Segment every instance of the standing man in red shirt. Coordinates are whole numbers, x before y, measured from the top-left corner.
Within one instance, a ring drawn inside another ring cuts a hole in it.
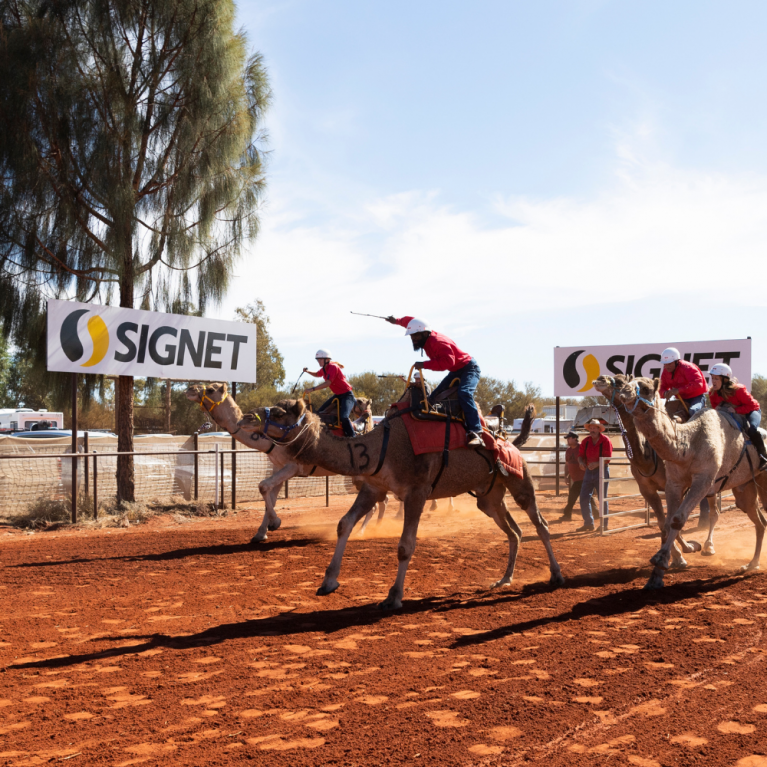
[[[579,450],[579,464],[585,472],[582,482],[580,497],[580,506],[584,524],[575,532],[590,532],[595,530],[590,504],[593,493],[598,488],[599,478],[599,459],[612,457],[613,447],[609,439],[604,435],[605,425],[598,418],[593,418],[585,425],[590,434],[582,440]],[[608,482],[604,482],[603,495],[605,499],[603,516],[608,515],[608,504],[606,500],[608,489]],[[609,478],[609,461],[604,468],[604,477]]]
[[[698,366],[694,364],[681,359],[680,351],[673,347],[663,350],[661,357],[663,369],[660,381],[660,396],[667,398],[674,395],[683,400],[691,417],[705,406],[705,397],[708,387],[702,372]]]
[[[575,503],[579,498],[585,473],[579,463],[579,443],[577,434],[571,430],[566,436],[566,441],[568,446],[565,455],[566,476],[569,486],[568,498],[567,504],[559,521],[571,521]],[[597,504],[592,496],[591,501],[595,514],[598,515]]]
[[[331,353],[325,349],[319,349],[314,356],[322,367],[316,372],[309,371],[305,366],[304,371],[314,377],[320,377],[324,378],[324,383],[306,390],[310,392],[330,388],[333,395],[319,408],[318,412],[326,411],[337,399],[340,405],[339,411],[341,424],[345,437],[354,437],[355,433],[352,423],[349,417],[355,404],[353,389],[345,377],[340,364],[331,361]]]
[[[431,394],[431,400],[450,386],[451,380],[459,377],[458,398],[464,414],[468,446],[483,447],[484,443],[481,438],[482,428],[479,413],[473,396],[480,378],[480,369],[473,357],[459,349],[451,339],[431,329],[425,321],[408,316],[397,319],[390,315],[386,321],[406,328],[406,336],[410,336],[415,351],[422,350],[426,354],[430,361],[414,363],[417,370],[449,371],[447,376],[441,381]]]

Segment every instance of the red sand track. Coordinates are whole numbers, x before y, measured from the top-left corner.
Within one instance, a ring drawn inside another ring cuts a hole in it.
[[[263,545],[249,546],[260,512],[180,524],[167,517],[136,529],[28,534],[0,531],[0,764],[211,765],[252,763],[274,765],[480,764],[611,765],[732,765],[767,766],[767,642],[767,581],[763,575],[735,576],[735,566],[749,560],[754,536],[749,521],[737,511],[722,516],[714,560],[690,554],[688,571],[669,575],[664,591],[643,592],[648,560],[659,538],[646,528],[603,538],[571,534],[576,524],[552,524],[555,548],[568,581],[565,588],[549,591],[545,554],[519,509],[512,511],[526,532],[514,585],[500,591],[486,589],[505,569],[506,539],[463,498],[458,514],[428,514],[408,578],[405,607],[394,615],[374,609],[395,576],[397,524],[391,521],[371,537],[350,540],[338,592],[324,599],[314,595],[333,548],[334,526],[350,499],[338,499],[331,510],[291,499],[280,529]],[[552,521],[562,503],[549,502],[544,513]]]

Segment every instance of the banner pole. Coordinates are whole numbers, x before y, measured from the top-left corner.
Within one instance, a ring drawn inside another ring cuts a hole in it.
[[[237,442],[233,436],[231,444],[233,452],[231,456],[231,472],[232,470],[231,487],[232,500],[231,502],[233,512],[236,508],[236,458]],[[236,403],[236,388],[237,386],[236,382],[232,382],[232,398]]]
[[[557,497],[560,495],[560,398],[558,395],[556,398],[556,470],[555,493]]]
[[[78,421],[77,382],[77,373],[71,373],[71,394],[72,398],[71,402],[72,410],[72,455],[71,502],[71,523],[77,523],[77,443]]]

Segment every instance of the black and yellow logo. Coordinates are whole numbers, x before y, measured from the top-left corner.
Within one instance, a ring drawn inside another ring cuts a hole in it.
[[[60,335],[61,346],[68,359],[72,362],[80,361],[84,353],[84,348],[79,336],[78,327],[79,321],[82,316],[90,312],[86,309],[79,309],[72,312],[67,316],[62,324]],[[104,359],[108,350],[110,338],[107,326],[103,319],[96,314],[88,318],[87,329],[91,339],[93,348],[90,358],[80,365],[83,367],[91,367],[96,365]]]
[[[585,356],[580,364],[582,371],[578,369],[578,359],[585,350],[581,349],[574,352],[567,357],[563,366],[563,377],[567,385],[572,389],[583,392],[591,389],[593,380],[599,377],[600,373],[600,366],[598,361],[594,355],[589,353]],[[585,380],[585,384],[578,388],[583,380]],[[581,376],[581,371],[583,374],[583,379]]]

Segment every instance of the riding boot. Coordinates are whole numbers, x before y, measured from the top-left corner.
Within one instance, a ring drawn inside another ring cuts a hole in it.
[[[761,433],[755,428],[751,428],[749,431],[749,436],[757,452],[759,459],[758,471],[763,471],[767,470],[767,450],[765,450],[765,445]]]

